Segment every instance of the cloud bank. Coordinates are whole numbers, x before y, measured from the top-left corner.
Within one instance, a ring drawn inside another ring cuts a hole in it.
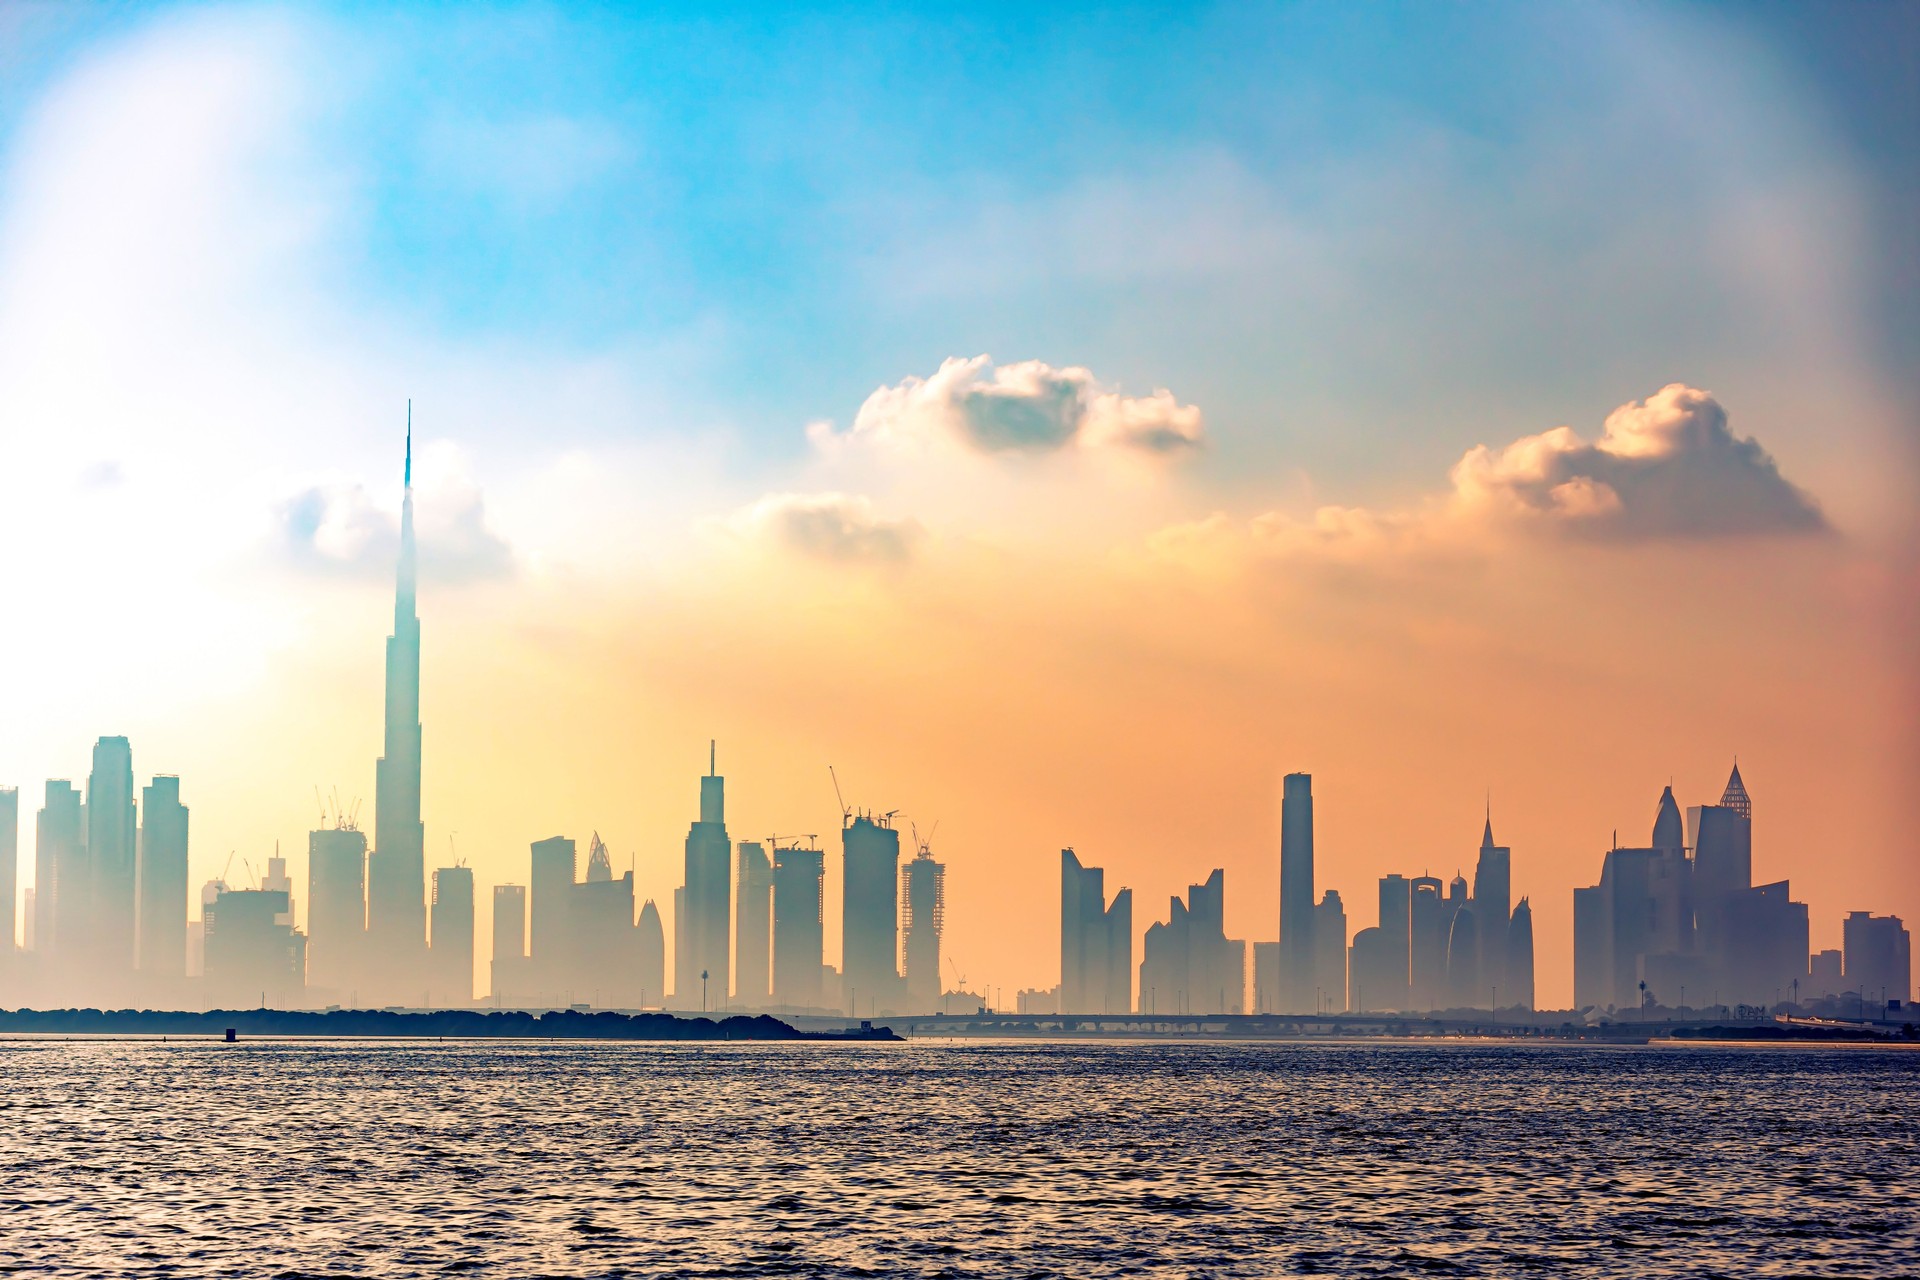
[[[1036,360],[995,367],[987,354],[967,359],[951,356],[928,378],[912,377],[875,391],[863,403],[848,431],[836,434],[828,424],[814,424],[808,435],[824,450],[860,445],[907,449],[956,445],[974,453],[992,455],[1043,455],[1072,450],[1122,450],[1150,457],[1171,457],[1197,450],[1204,441],[1204,421],[1198,407],[1180,404],[1167,389],[1157,389],[1148,396],[1130,397],[1098,383],[1089,369],[1077,366],[1058,367]]]

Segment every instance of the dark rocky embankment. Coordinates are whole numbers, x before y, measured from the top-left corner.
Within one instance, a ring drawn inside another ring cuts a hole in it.
[[[885,1027],[841,1032],[804,1032],[771,1016],[683,1017],[668,1013],[631,1014],[553,1010],[538,1014],[516,1011],[446,1010],[417,1011],[353,1010],[311,1011],[259,1009],[203,1012],[87,1009],[41,1010],[0,1011],[0,1034],[223,1036],[230,1029],[242,1036],[327,1036],[413,1038],[500,1038],[683,1041],[897,1040]]]

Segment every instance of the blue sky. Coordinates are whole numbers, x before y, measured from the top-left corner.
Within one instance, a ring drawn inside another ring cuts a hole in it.
[[[606,425],[617,432],[734,432],[753,456],[798,456],[801,421],[848,417],[867,392],[960,354],[1084,364],[1136,392],[1163,385],[1208,407],[1221,448],[1206,464],[1217,481],[1307,469],[1323,484],[1395,483],[1390,448],[1412,483],[1477,439],[1596,415],[1676,378],[1713,387],[1749,416],[1777,399],[1768,374],[1806,344],[1784,312],[1870,305],[1860,235],[1881,233],[1893,128],[1863,130],[1845,95],[1856,80],[1789,10],[1704,7],[1301,5],[1164,8],[737,8],[634,15],[628,7],[442,6],[127,7],[103,16],[56,9],[28,19],[1,107],[11,135],[64,69],[156,28],[281,23],[284,76],[300,90],[287,127],[248,158],[270,180],[327,206],[293,289],[320,278],[341,308],[449,342],[580,353],[627,352],[674,420]],[[1765,261],[1773,235],[1818,252],[1796,277]],[[1788,411],[1759,426],[1778,449],[1809,429]]]

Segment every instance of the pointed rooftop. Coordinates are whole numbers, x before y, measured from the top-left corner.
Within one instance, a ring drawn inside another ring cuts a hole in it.
[[[1744,818],[1751,820],[1752,802],[1743,782],[1736,760],[1728,782],[1719,803],[1723,807],[1732,809]]]
[[[1685,847],[1685,827],[1678,805],[1670,784],[1662,792],[1652,836],[1651,847],[1655,849],[1681,849]]]

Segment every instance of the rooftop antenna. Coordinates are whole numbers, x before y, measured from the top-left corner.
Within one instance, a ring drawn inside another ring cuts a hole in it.
[[[829,765],[830,778],[832,779],[836,795],[836,799],[840,807],[843,825],[843,829],[850,823],[852,811],[846,804],[837,780],[837,775],[833,766]]]
[[[404,486],[410,489],[411,485],[411,398],[407,399],[406,444],[404,472]]]
[[[717,776],[717,745],[716,740],[710,738],[710,754],[709,777]]]

